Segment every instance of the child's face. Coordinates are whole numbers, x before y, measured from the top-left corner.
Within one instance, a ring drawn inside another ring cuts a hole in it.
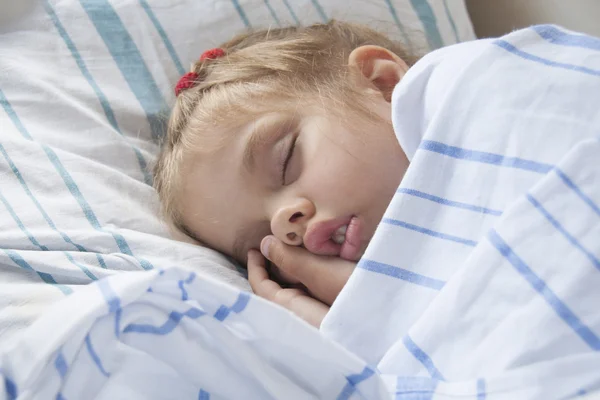
[[[314,254],[336,256],[355,261],[361,257],[409,164],[395,137],[390,120],[390,105],[383,97],[374,95],[370,110],[380,116],[381,122],[343,120],[328,115],[320,108],[300,110],[290,114],[280,113],[265,114],[234,131],[216,132],[232,138],[219,150],[208,154],[190,155],[184,165],[181,211],[185,227],[204,243],[245,263],[248,249],[258,248],[263,237],[272,234],[289,245],[302,245]],[[348,227],[344,238],[343,227]]]

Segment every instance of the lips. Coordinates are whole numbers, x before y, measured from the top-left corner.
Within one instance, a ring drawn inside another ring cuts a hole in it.
[[[357,217],[353,217],[350,221],[346,233],[346,239],[342,245],[340,253],[340,257],[352,261],[357,261],[360,256],[361,246],[362,243],[361,238],[362,225],[360,221]]]
[[[352,261],[357,261],[360,255],[361,237],[361,224],[359,219],[353,215],[316,223],[310,226],[307,231],[304,238],[304,245],[310,252],[320,255],[337,256]],[[345,229],[342,227],[347,227],[343,243],[339,244],[332,239],[333,235],[340,239],[340,233]]]

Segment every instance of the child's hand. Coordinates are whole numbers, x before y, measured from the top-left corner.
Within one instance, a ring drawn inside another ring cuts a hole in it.
[[[303,248],[284,244],[272,236],[264,239],[261,247],[269,260],[284,274],[291,277],[306,287],[307,291],[296,288],[283,288],[276,282],[270,279],[266,267],[264,258],[257,250],[251,250],[248,254],[248,263],[249,281],[254,292],[260,296],[283,306],[318,328],[329,308],[347,281],[355,266],[355,263],[336,257],[315,255]]]

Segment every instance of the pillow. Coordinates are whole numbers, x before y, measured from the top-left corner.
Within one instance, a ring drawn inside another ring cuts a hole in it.
[[[181,266],[249,290],[243,272],[218,253],[193,244],[174,240],[157,216],[158,202],[151,185],[150,167],[156,156],[176,81],[198,55],[248,27],[306,24],[334,18],[369,23],[413,46],[433,48],[475,38],[462,1],[422,0],[373,1],[321,0],[202,0],[61,0],[27,1],[26,15],[9,19],[11,1],[0,0],[0,83],[0,277],[0,337],[3,344],[55,302],[93,280],[124,271]]]

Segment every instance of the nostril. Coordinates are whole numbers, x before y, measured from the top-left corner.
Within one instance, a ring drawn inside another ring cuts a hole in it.
[[[300,212],[296,212],[290,217],[289,222],[294,222],[298,219],[302,217],[304,215]]]
[[[287,237],[290,241],[294,241],[296,239],[297,235],[294,233],[289,233],[286,235]]]

